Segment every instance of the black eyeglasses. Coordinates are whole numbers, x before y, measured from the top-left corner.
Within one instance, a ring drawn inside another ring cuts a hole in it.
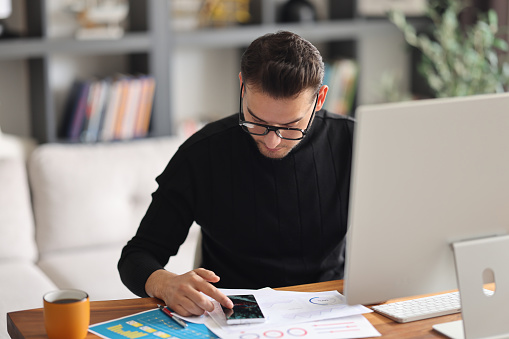
[[[318,92],[316,98],[316,99],[311,116],[306,128],[304,130],[297,128],[283,127],[279,127],[257,123],[244,120],[243,107],[243,101],[242,94],[244,86],[242,83],[240,94],[239,124],[245,132],[249,133],[249,134],[261,136],[266,135],[271,131],[274,131],[278,137],[282,139],[291,140],[302,140],[307,133],[314,115],[318,99]]]

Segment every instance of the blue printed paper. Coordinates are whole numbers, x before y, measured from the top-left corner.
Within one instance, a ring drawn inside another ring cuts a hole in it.
[[[182,327],[158,309],[139,313],[129,316],[89,326],[89,331],[103,338],[116,339],[134,339],[138,338],[149,339],[171,338],[176,337],[180,339],[197,338],[208,339],[210,338],[215,339],[219,338],[204,325],[202,324],[187,323],[187,328]]]

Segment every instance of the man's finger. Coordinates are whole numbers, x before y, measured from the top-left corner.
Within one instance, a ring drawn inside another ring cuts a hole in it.
[[[199,268],[194,270],[195,273],[205,280],[211,282],[218,282],[220,278],[212,271],[203,268]]]
[[[208,311],[207,308],[203,307],[205,305],[206,306],[210,309],[211,307],[213,311],[214,306],[213,308],[212,302],[207,299],[207,298],[200,294],[198,294],[200,298],[196,299],[195,299],[190,296],[188,296],[182,299],[181,302],[182,307],[194,315],[200,315],[204,314],[205,311]],[[203,301],[206,303],[203,305]],[[210,307],[209,306],[208,304],[210,304]]]
[[[205,311],[212,312],[214,309],[214,304],[204,295],[200,293],[199,292],[196,296],[192,296],[195,297],[190,300],[195,303],[196,306]]]
[[[181,313],[182,312],[174,311],[176,312],[180,315],[185,316],[200,316],[204,314],[205,312],[206,311],[198,307],[193,303],[192,303],[188,305],[179,305],[179,308],[185,311]]]
[[[233,303],[227,296],[212,285],[207,283],[201,290],[201,292],[202,292],[212,298],[219,302],[219,303],[225,307],[229,308],[233,308]]]
[[[194,286],[197,290],[202,292],[212,298],[219,302],[222,306],[229,308],[233,308],[233,303],[226,295],[221,292],[214,286],[207,282],[217,282],[220,278],[212,271],[201,268],[193,270],[197,275],[206,281],[203,284],[199,282]],[[204,303],[198,304],[209,312],[213,310],[213,306],[212,303]]]

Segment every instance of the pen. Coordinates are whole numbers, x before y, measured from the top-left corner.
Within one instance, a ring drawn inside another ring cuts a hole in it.
[[[167,307],[157,304],[157,305],[162,312],[164,313],[177,323],[184,328],[188,327],[187,326],[187,325],[184,321],[179,318],[174,316]]]

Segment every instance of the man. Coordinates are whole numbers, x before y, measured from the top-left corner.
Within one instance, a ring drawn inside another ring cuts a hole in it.
[[[301,284],[343,278],[344,238],[346,232],[352,145],[353,120],[321,111],[329,88],[323,84],[324,66],[319,51],[306,40],[290,32],[280,32],[257,38],[242,55],[240,78],[240,112],[208,125],[187,140],[179,149],[157,180],[159,186],[135,237],[125,246],[118,266],[123,281],[136,295],[157,297],[165,301],[167,305],[181,315],[198,315],[213,309],[213,305],[201,292],[215,299],[226,307],[232,307],[231,301],[215,287],[256,288]],[[184,241],[194,220],[202,227],[202,267],[179,276],[162,268]]]

